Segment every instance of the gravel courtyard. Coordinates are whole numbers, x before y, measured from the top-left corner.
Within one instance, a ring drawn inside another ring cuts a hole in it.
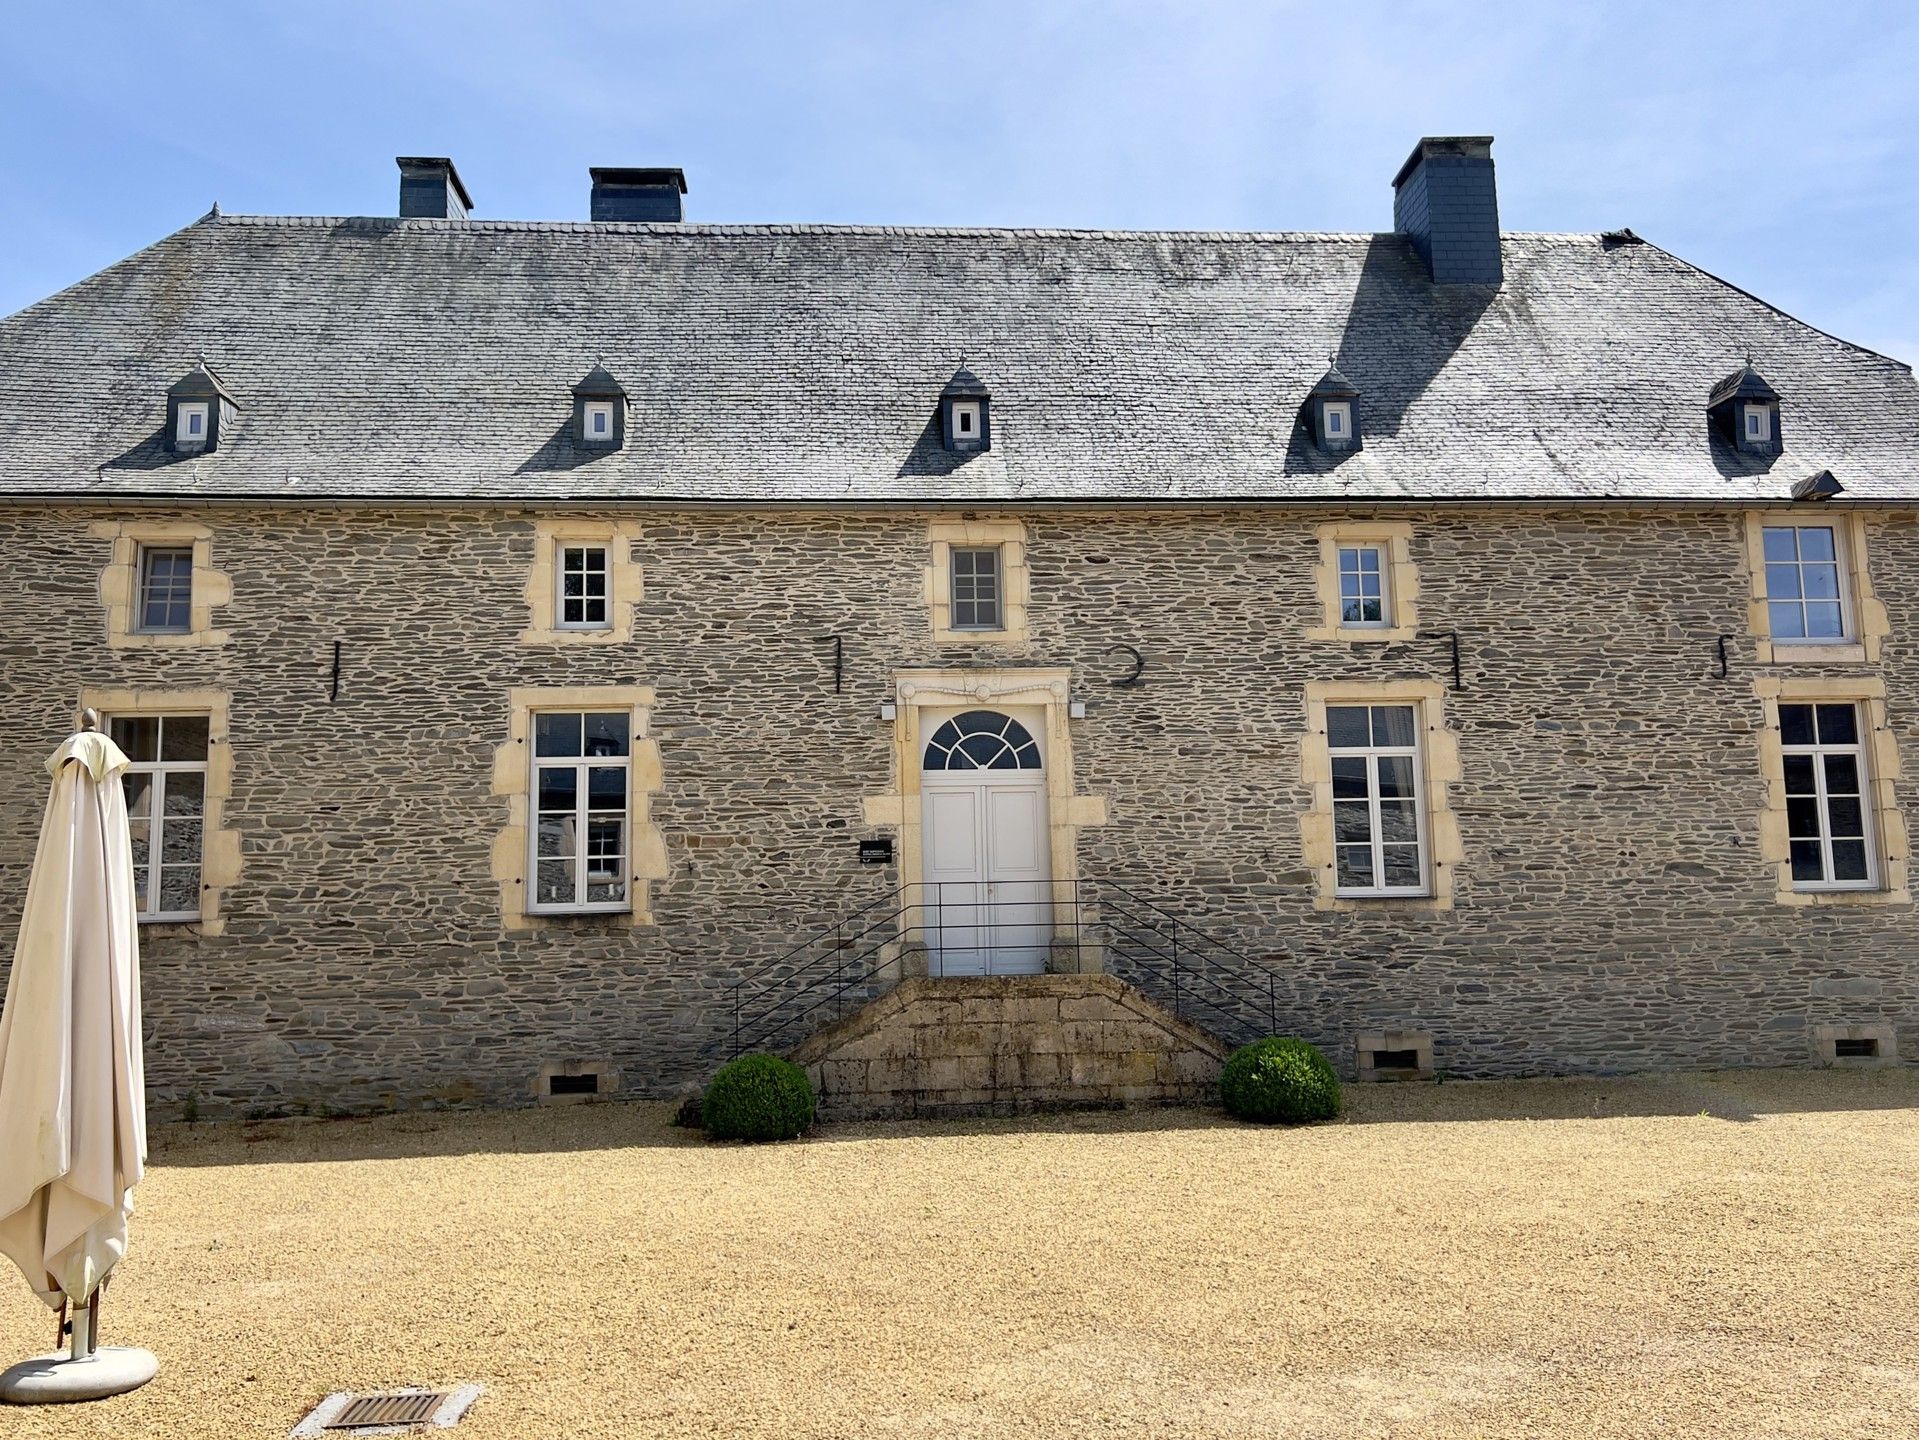
[[[714,1148],[669,1127],[664,1106],[607,1104],[530,1112],[158,1128],[128,1259],[107,1299],[107,1340],[148,1344],[163,1360],[160,1379],[132,1397],[62,1410],[0,1410],[0,1436],[282,1437],[327,1390],[479,1381],[487,1390],[454,1437],[878,1436],[1906,1436],[1919,1432],[1919,1071],[1718,1074],[1653,1080],[1455,1084],[1353,1090],[1347,1120],[1307,1131],[1257,1130],[1197,1110],[825,1130],[801,1144]],[[13,1276],[0,1296],[0,1351],[9,1361],[50,1348],[53,1319]]]

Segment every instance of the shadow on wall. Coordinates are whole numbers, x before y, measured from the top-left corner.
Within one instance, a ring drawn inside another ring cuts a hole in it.
[[[1410,239],[1400,234],[1377,234],[1370,239],[1336,354],[1339,367],[1361,392],[1358,404],[1361,443],[1397,436],[1407,412],[1445,368],[1500,292],[1497,286],[1434,285]],[[1330,474],[1354,451],[1329,454],[1312,445],[1301,429],[1295,426],[1284,465],[1287,474]]]
[[[1775,1115],[1919,1110],[1919,1065],[1873,1069],[1740,1070],[1634,1077],[1428,1082],[1345,1086],[1346,1114],[1335,1124],[1488,1123],[1669,1118],[1753,1124]],[[671,1127],[672,1104],[614,1099],[597,1103],[497,1111],[410,1112],[346,1119],[155,1125],[151,1161],[157,1166],[203,1167],[413,1159],[472,1155],[569,1153],[704,1145],[699,1132]],[[1004,1118],[855,1122],[824,1125],[801,1143],[840,1143],[921,1137],[1005,1134],[1076,1134],[1117,1139],[1129,1134],[1248,1128],[1211,1108],[1167,1107],[1050,1113]],[[1277,1140],[1298,1132],[1274,1129]]]

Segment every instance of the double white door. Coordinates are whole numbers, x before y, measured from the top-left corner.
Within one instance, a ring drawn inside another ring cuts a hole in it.
[[[921,912],[929,955],[929,974],[950,976],[1039,974],[1045,971],[1052,931],[1052,906],[1045,784],[1039,770],[927,771],[922,778],[924,889]]]

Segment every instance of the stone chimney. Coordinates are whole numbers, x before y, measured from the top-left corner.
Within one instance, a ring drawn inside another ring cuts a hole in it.
[[[591,167],[592,182],[590,217],[591,221],[642,222],[680,222],[684,219],[682,197],[687,189],[683,171],[677,168],[641,168]]]
[[[1491,136],[1476,137],[1428,137],[1421,139],[1395,178],[1394,229],[1411,239],[1437,285],[1500,285],[1503,275]]]
[[[471,200],[451,160],[446,157],[396,157],[401,174],[399,212],[400,217],[466,219],[471,206]]]

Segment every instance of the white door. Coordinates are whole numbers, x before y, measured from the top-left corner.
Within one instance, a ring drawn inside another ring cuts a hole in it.
[[[917,911],[933,975],[1041,974],[1045,969],[1053,926],[1045,783],[1041,753],[1030,729],[1017,718],[997,711],[967,709],[937,722],[923,755],[922,812],[923,887]]]

